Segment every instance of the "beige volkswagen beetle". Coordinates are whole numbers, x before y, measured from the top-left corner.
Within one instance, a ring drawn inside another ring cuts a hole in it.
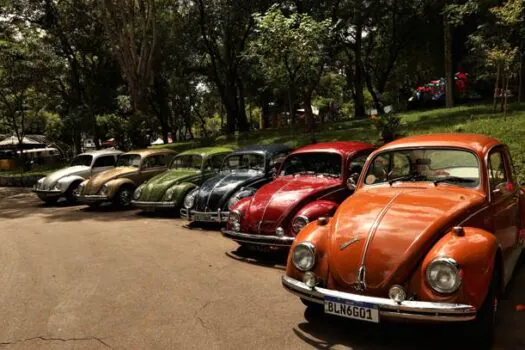
[[[119,207],[127,207],[131,205],[131,201],[134,190],[141,184],[153,177],[167,170],[169,163],[176,152],[165,149],[147,149],[143,150],[136,150],[120,155],[117,161],[116,168],[100,173],[81,183],[79,189],[77,198],[82,203],[95,207],[104,202],[110,202]]]

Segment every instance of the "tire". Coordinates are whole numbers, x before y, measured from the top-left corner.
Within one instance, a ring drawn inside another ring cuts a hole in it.
[[[113,203],[116,207],[121,208],[128,208],[131,206],[131,202],[133,194],[133,190],[130,186],[127,186],[120,188],[117,192],[114,199],[113,198]]]
[[[488,293],[481,307],[478,311],[476,319],[471,324],[470,336],[472,337],[477,349],[491,349],[494,338],[495,328],[497,321],[497,312],[499,301],[498,289],[499,271],[494,270]]]
[[[75,195],[78,194],[78,189],[81,182],[75,182],[71,184],[66,192],[66,199],[69,204],[76,204],[78,201]]]

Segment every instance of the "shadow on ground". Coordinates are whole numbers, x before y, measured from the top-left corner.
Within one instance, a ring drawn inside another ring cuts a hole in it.
[[[286,263],[288,252],[288,250],[266,251],[260,251],[242,246],[240,246],[237,250],[224,253],[229,257],[235,260],[251,264],[279,269],[284,271],[286,268]]]
[[[315,315],[309,315],[309,312],[305,312],[305,321],[299,324],[293,329],[293,333],[304,342],[317,349],[328,349],[339,346],[349,347],[354,350],[365,349],[479,349],[482,347],[473,347],[471,340],[468,336],[468,328],[463,324],[444,325],[397,323],[387,322],[377,325],[339,318],[335,316]],[[512,281],[507,288],[507,292],[501,301],[498,316],[498,324],[496,328],[496,338],[493,349],[525,349],[525,312],[516,311],[516,304],[525,304],[525,256],[522,257]]]

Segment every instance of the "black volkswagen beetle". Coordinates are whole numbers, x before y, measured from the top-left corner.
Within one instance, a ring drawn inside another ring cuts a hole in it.
[[[269,145],[255,145],[241,149],[228,155],[224,160],[220,174],[204,182],[201,187],[196,188],[188,193],[184,200],[183,207],[180,213],[182,218],[185,218],[192,222],[224,222],[228,220],[229,212],[228,208],[241,199],[253,195],[259,187],[271,181],[278,170],[282,161],[292,149],[286,145],[276,144]]]

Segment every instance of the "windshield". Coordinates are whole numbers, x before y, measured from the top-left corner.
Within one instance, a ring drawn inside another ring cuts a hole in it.
[[[340,177],[341,173],[341,166],[342,160],[341,155],[333,153],[315,152],[310,153],[303,153],[289,156],[285,161],[281,171],[281,176],[295,174],[318,175],[333,177]]]
[[[126,154],[118,157],[117,163],[116,166],[119,167],[136,167],[138,168],[140,166],[141,156],[136,154]]]
[[[247,170],[264,171],[265,165],[265,159],[263,155],[259,154],[240,154],[238,155],[234,155],[227,157],[224,161],[221,171]]]
[[[93,158],[91,155],[81,155],[74,158],[71,163],[71,166],[90,166]]]
[[[182,155],[174,158],[170,167],[172,169],[178,169],[187,168],[192,169],[201,170],[202,162],[202,157],[199,155]]]
[[[388,182],[391,184],[402,181],[430,181],[436,184],[441,183],[447,183],[465,187],[478,187],[480,180],[480,176],[479,163],[477,157],[471,152],[459,150],[425,148],[425,149],[407,149],[382,153],[376,156],[373,160],[368,170],[365,180],[365,185],[370,185]]]

